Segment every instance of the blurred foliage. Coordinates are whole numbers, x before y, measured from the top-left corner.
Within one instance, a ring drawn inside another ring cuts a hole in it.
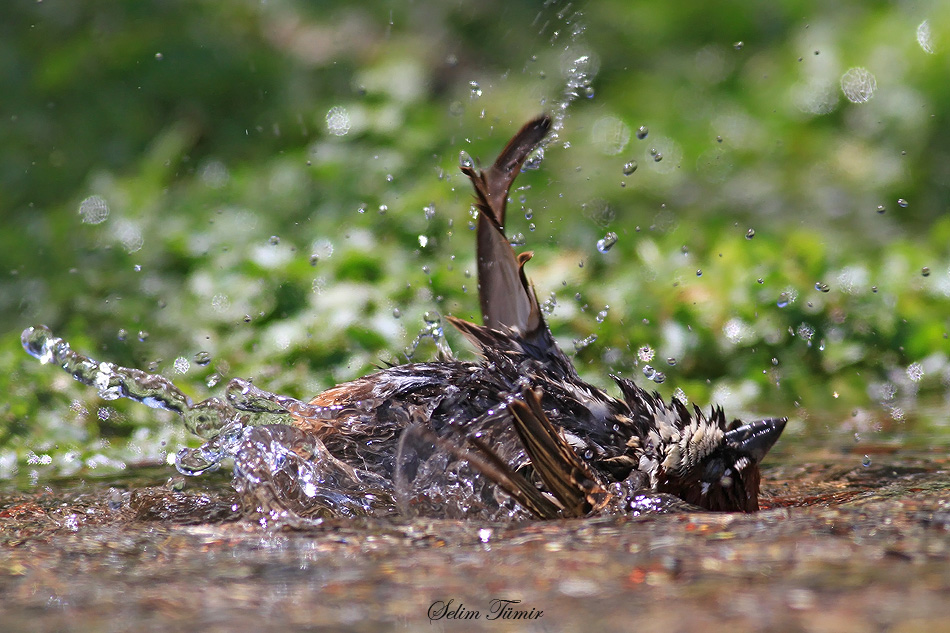
[[[607,372],[667,379],[655,387],[669,397],[679,387],[692,403],[721,402],[736,416],[790,415],[787,447],[796,435],[875,443],[894,433],[905,441],[946,443],[950,344],[950,81],[950,5],[936,1],[912,3],[725,2],[718,5],[636,2],[401,2],[13,0],[0,23],[0,72],[6,92],[0,106],[0,208],[6,229],[0,236],[0,479],[45,464],[61,474],[156,458],[190,440],[168,415],[123,401],[110,402],[24,355],[17,336],[24,327],[42,322],[94,358],[163,372],[198,400],[217,393],[229,377],[250,377],[267,389],[303,398],[387,362],[404,361],[429,312],[477,318],[469,186],[456,169],[461,149],[488,163],[517,126],[544,109],[564,122],[539,169],[523,174],[511,205],[509,235],[524,234],[538,295],[553,308],[549,324],[589,380],[605,385]],[[847,82],[865,68],[875,79],[870,100]],[[423,338],[413,358],[430,359],[436,347]],[[603,254],[595,244],[612,230],[619,241]],[[470,357],[459,337],[447,331],[452,347]]]

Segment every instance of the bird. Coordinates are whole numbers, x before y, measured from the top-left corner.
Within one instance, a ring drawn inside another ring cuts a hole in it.
[[[783,431],[788,418],[768,418],[746,423],[727,420],[721,407],[713,406],[707,412],[676,399],[667,402],[626,378],[610,375],[622,395],[619,399],[582,379],[549,330],[524,267],[534,254],[516,253],[505,234],[506,206],[511,187],[529,156],[541,145],[553,125],[546,113],[524,124],[486,170],[464,160],[460,169],[473,185],[477,212],[476,251],[482,325],[451,316],[445,318],[478,350],[478,361],[448,359],[391,366],[324,391],[310,400],[310,406],[335,412],[333,416],[294,415],[293,425],[320,440],[335,458],[393,482],[404,511],[458,514],[505,508],[541,519],[575,518],[607,513],[639,513],[643,508],[690,509],[725,512],[759,511],[760,464]]]
[[[621,396],[617,398],[582,379],[549,330],[524,267],[533,253],[516,253],[505,234],[506,206],[511,187],[529,157],[549,135],[553,121],[546,113],[529,121],[510,140],[492,164],[484,170],[465,160],[459,167],[473,185],[477,213],[476,250],[481,325],[452,316],[445,317],[476,349],[479,359],[470,361],[447,356],[431,361],[391,365],[319,393],[307,403],[267,392],[238,377],[228,383],[225,401],[215,397],[196,403],[163,376],[94,360],[76,352],[44,326],[27,327],[20,337],[25,350],[43,363],[54,363],[107,399],[124,397],[178,413],[189,430],[210,440],[200,449],[181,449],[175,462],[181,472],[192,475],[216,467],[224,457],[234,457],[234,488],[249,499],[252,507],[290,508],[295,512],[353,514],[398,511],[409,516],[558,519],[680,511],[754,512],[759,510],[760,464],[784,430],[788,418],[767,418],[748,423],[727,420],[721,407],[689,408],[678,398],[668,402],[629,379],[611,374]],[[250,425],[246,412],[284,416],[290,424]]]

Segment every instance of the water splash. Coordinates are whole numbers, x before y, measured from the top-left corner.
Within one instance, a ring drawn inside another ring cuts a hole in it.
[[[593,344],[598,338],[596,334],[592,334],[582,339],[575,339],[573,342],[575,352],[579,352]]]
[[[596,247],[599,252],[605,254],[615,245],[618,240],[618,235],[614,232],[608,232],[605,236],[597,241]]]
[[[561,57],[561,71],[564,78],[564,87],[559,100],[553,107],[553,132],[546,141],[545,145],[556,141],[570,105],[580,97],[591,99],[595,94],[593,83],[599,68],[599,61],[585,41],[586,26],[581,11],[575,9],[573,4],[569,3],[554,15],[555,19],[546,24],[544,28],[550,27],[552,45],[556,42],[564,48]]]
[[[59,366],[81,383],[95,388],[103,399],[112,400],[124,397],[144,404],[150,407],[168,410],[179,414],[189,431],[203,438],[213,437],[218,431],[236,418],[238,412],[226,403],[214,398],[195,404],[170,381],[162,376],[105,362],[100,362],[73,351],[67,341],[55,336],[45,325],[26,328],[21,335],[21,342],[25,350],[44,364],[55,364]]]
[[[436,312],[426,312],[422,318],[425,324],[410,344],[405,350],[405,354],[408,361],[412,362],[420,344],[426,339],[430,339],[435,343],[439,360],[448,360],[455,357],[445,338],[441,315]]]
[[[176,455],[175,464],[180,473],[191,476],[219,469],[226,460],[234,460],[234,485],[247,512],[261,516],[262,521],[280,524],[295,524],[329,516],[382,516],[396,512],[391,481],[375,472],[356,468],[335,458],[318,435],[345,417],[351,427],[375,423],[374,402],[321,406],[265,391],[242,379],[232,379],[226,386],[224,399],[210,398],[196,404],[163,376],[95,360],[71,350],[70,344],[42,325],[25,329],[20,338],[25,350],[44,364],[56,364],[80,382],[96,388],[102,399],[126,398],[178,414],[190,432],[209,441],[197,448],[184,448]],[[358,453],[364,463],[380,463],[375,447],[367,447]],[[293,420],[314,432],[289,425]]]

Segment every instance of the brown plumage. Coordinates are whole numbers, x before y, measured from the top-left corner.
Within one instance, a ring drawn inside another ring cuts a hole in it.
[[[752,512],[758,509],[759,463],[784,428],[785,418],[727,425],[720,408],[705,416],[697,407],[691,412],[676,399],[668,404],[628,380],[614,377],[625,397],[621,401],[580,380],[568,357],[559,349],[545,322],[523,268],[531,253],[516,254],[504,234],[506,202],[510,188],[526,159],[544,138],[552,121],[544,115],[523,126],[486,171],[463,165],[462,171],[472,180],[478,212],[477,255],[483,326],[448,316],[448,320],[476,346],[484,359],[474,363],[450,360],[393,367],[331,389],[313,399],[312,404],[341,406],[344,412],[329,426],[299,418],[296,424],[320,436],[334,454],[395,481],[414,481],[420,467],[400,450],[400,436],[408,433],[429,443],[446,464],[442,477],[453,481],[462,470],[504,490],[517,503],[539,518],[574,517],[603,511],[634,511],[644,494],[667,495],[708,510]],[[438,474],[429,472],[418,490],[438,492]]]

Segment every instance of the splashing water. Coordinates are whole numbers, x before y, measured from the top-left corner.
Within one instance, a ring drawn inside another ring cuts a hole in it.
[[[454,355],[445,338],[441,315],[436,312],[426,312],[423,317],[424,325],[412,342],[405,350],[405,354],[408,361],[412,362],[418,348],[421,343],[426,339],[430,339],[435,343],[439,360],[447,360],[452,359]]]
[[[598,251],[605,254],[615,245],[618,240],[618,235],[614,232],[608,232],[605,236],[597,241],[596,246]]]
[[[176,456],[176,468],[183,474],[191,476],[218,469],[228,458],[234,462],[234,486],[247,512],[259,514],[262,521],[280,524],[293,524],[331,516],[382,516],[396,512],[392,483],[381,475],[345,464],[331,454],[317,434],[308,433],[288,424],[295,418],[315,429],[327,428],[354,409],[340,406],[318,406],[265,391],[242,379],[232,379],[226,386],[224,400],[214,397],[195,404],[171,382],[162,376],[95,360],[73,351],[68,343],[42,325],[23,330],[21,341],[25,350],[44,364],[56,364],[83,384],[95,387],[102,398],[109,400],[124,398],[177,413],[190,432],[209,441],[197,448],[183,448]]]
[[[235,419],[237,412],[226,403],[214,398],[195,404],[166,378],[140,370],[122,367],[106,362],[101,363],[72,351],[68,343],[43,326],[26,328],[20,338],[25,350],[44,364],[55,363],[73,376],[77,381],[96,388],[102,399],[111,400],[125,397],[152,407],[171,411],[180,415],[189,431],[203,438],[213,437],[219,430]]]

